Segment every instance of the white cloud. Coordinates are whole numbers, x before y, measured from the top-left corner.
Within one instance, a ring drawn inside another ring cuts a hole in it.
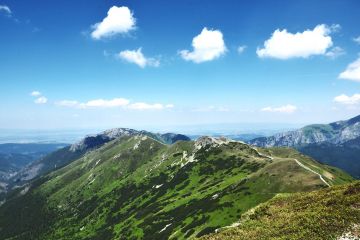
[[[33,101],[37,104],[46,104],[48,100],[46,97],[42,96],[40,97],[39,97]]]
[[[91,100],[83,103],[73,100],[63,100],[56,103],[56,105],[65,107],[84,108],[108,108],[119,107],[123,107],[128,105],[130,101],[128,99],[120,98],[116,98],[109,100],[99,99]]]
[[[258,48],[256,52],[260,58],[275,58],[279,59],[300,58],[307,58],[313,55],[324,55],[327,53],[327,49],[331,47],[333,44],[331,36],[328,35],[333,32],[338,31],[339,25],[328,26],[323,24],[317,26],[312,30],[305,30],[304,32],[290,33],[285,29],[281,30],[277,29],[268,40],[266,40],[264,44],[264,48]]]
[[[172,104],[168,104],[166,105],[158,103],[152,104],[142,102],[132,103],[128,99],[122,98],[113,98],[115,99],[108,100],[100,99],[92,100],[85,102],[82,103],[74,100],[63,100],[55,103],[56,105],[64,107],[78,108],[82,109],[97,108],[111,108],[120,107],[125,109],[140,110],[160,110],[173,108],[175,106]]]
[[[355,94],[351,96],[348,96],[344,94],[337,96],[334,98],[334,102],[347,105],[355,105],[360,103],[360,94]]]
[[[340,56],[345,54],[345,51],[340,47],[337,46],[332,48],[327,52],[326,51],[325,56],[330,57],[328,58],[334,59]]]
[[[8,15],[11,15],[12,11],[11,10],[8,6],[4,5],[0,5],[0,12],[3,12]]]
[[[38,91],[33,91],[29,94],[32,96],[37,97],[41,95],[42,94]]]
[[[293,105],[287,104],[289,105],[286,105],[278,107],[266,107],[261,109],[261,111],[266,112],[271,112],[288,113],[292,113],[296,111],[297,109],[297,107]]]
[[[352,39],[358,44],[360,44],[360,36],[359,36],[355,38]]]
[[[160,64],[159,60],[158,60],[154,58],[147,58],[143,55],[142,50],[140,47],[139,49],[135,50],[129,50],[121,51],[117,56],[122,59],[128,62],[136,64],[142,68],[149,66],[158,67]]]
[[[241,54],[246,50],[247,46],[245,45],[241,45],[243,46],[239,46],[237,49],[237,51],[240,55]]]
[[[93,25],[92,28],[94,29],[91,34],[92,38],[97,39],[105,38],[113,36],[117,34],[123,34],[128,32],[131,30],[135,29],[136,20],[133,16],[133,14],[127,6],[120,7],[114,6],[109,9],[106,17],[100,22]]]
[[[175,106],[171,104],[169,104],[165,105],[157,103],[153,104],[143,103],[144,102],[140,102],[138,103],[134,103],[129,105],[128,107],[129,109],[140,110],[162,110],[168,108],[172,108]]]
[[[344,79],[356,81],[360,81],[360,56],[358,59],[348,65],[346,69],[341,73],[340,73],[339,77],[340,79]]]
[[[106,107],[104,108],[113,107],[119,107],[128,105],[130,101],[126,99],[122,98],[115,98],[111,100],[98,99],[89,101],[84,104],[84,107]]]
[[[225,54],[227,49],[226,48],[222,32],[219,30],[209,30],[205,27],[200,34],[193,38],[192,45],[193,51],[186,50],[182,50],[179,52],[182,58],[187,61],[192,61],[196,63],[199,63],[216,59]]]
[[[341,29],[341,25],[339,24],[332,24],[329,28],[332,33],[335,33],[340,31]]]

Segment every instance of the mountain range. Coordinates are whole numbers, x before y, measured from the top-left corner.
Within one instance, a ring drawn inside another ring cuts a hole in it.
[[[325,164],[326,164],[338,167],[346,171],[356,178],[360,178],[360,115],[345,121],[339,121],[328,124],[319,124],[309,125],[297,130],[281,133],[268,137],[262,137],[247,141],[253,145],[263,147],[269,147],[282,146],[295,148],[301,152],[310,156]]]
[[[350,182],[354,179],[339,169],[321,164],[309,157],[289,148],[258,148],[245,143],[224,138],[201,137],[195,141],[189,141],[186,137],[174,134],[162,135],[128,129],[113,129],[94,136],[89,136],[77,143],[52,154],[41,160],[50,162],[48,171],[37,175],[31,180],[25,181],[7,195],[6,200],[0,208],[0,235],[4,239],[182,239],[189,239],[205,236],[236,222],[251,209],[271,199],[281,193],[286,194],[319,190]],[[62,159],[62,168],[52,165],[59,162],[55,159]]]

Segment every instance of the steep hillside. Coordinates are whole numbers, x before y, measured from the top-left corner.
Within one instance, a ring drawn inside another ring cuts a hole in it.
[[[89,151],[97,148],[115,139],[119,139],[123,137],[132,136],[142,134],[153,138],[163,143],[170,144],[180,140],[189,141],[190,139],[184,135],[171,133],[161,134],[144,131],[138,131],[133,129],[123,128],[115,128],[103,132],[99,134],[86,136],[84,139],[68,147],[63,148],[48,155],[30,164],[16,173],[11,179],[10,186],[8,187],[21,186],[30,180],[66,165],[85,154]]]
[[[360,181],[352,184],[333,187],[324,190],[307,193],[300,193],[288,195],[279,195],[268,202],[259,206],[244,214],[239,222],[227,228],[220,229],[218,233],[205,236],[201,239],[208,240],[225,240],[229,239],[246,240],[251,239],[256,240],[269,239],[330,239],[351,240],[360,239]]]
[[[328,124],[319,124],[307,126],[298,130],[282,133],[280,133],[270,137],[263,137],[250,140],[249,143],[256,146],[265,147],[284,146],[293,147],[323,163],[338,167],[348,172],[353,176],[360,179],[360,116],[358,116],[346,121],[340,121]]]
[[[106,143],[100,147],[88,152],[68,165],[41,178],[14,192],[0,208],[0,235],[5,239],[167,239],[187,239],[204,235],[235,222],[248,210],[272,198],[279,193],[290,193],[320,189],[333,185],[351,181],[351,177],[337,169],[324,166],[294,150],[281,148],[265,149],[255,149],[246,144],[225,139],[203,137],[195,141],[179,141],[171,145],[164,144],[143,134],[132,136],[125,136]]]

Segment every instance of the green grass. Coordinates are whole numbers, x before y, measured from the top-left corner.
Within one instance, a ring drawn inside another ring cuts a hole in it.
[[[248,213],[243,215],[239,226],[226,229],[218,233],[205,236],[201,239],[207,240],[248,239],[287,239],[291,240],[300,239],[337,239],[345,233],[350,232],[355,236],[360,237],[360,181],[352,184],[334,187],[322,190],[305,193],[297,193],[289,195],[279,195],[268,202],[259,206]]]
[[[33,182],[30,191],[23,196],[13,193],[14,197],[0,208],[0,235],[5,239],[158,239],[186,239],[199,237],[236,222],[248,210],[271,199],[279,193],[292,193],[326,188],[325,184],[314,174],[301,167],[294,161],[295,157],[304,164],[328,177],[333,185],[351,181],[351,177],[336,169],[324,166],[293,150],[284,148],[259,149],[260,153],[274,157],[272,159],[259,155],[257,151],[245,144],[234,142],[215,147],[196,150],[194,142],[178,142],[172,145],[166,145],[148,137],[135,136],[109,142],[100,148],[89,152],[76,161]],[[189,162],[188,158],[184,160],[185,156],[194,156],[195,161]]]

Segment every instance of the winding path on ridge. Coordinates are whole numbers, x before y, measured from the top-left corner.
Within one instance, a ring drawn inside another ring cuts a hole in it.
[[[294,158],[294,160],[298,165],[307,170],[319,176],[320,180],[329,187],[331,187],[331,185],[324,179],[322,175],[308,167],[302,163],[298,160]],[[259,152],[258,151],[257,149],[253,148],[260,156],[266,157],[272,159],[273,159],[273,157],[265,155]]]
[[[306,166],[296,159],[294,157],[295,162],[300,166],[309,171],[317,175],[318,175],[322,182],[324,182],[328,187],[332,186],[327,182],[326,182],[322,175],[317,172]]]

